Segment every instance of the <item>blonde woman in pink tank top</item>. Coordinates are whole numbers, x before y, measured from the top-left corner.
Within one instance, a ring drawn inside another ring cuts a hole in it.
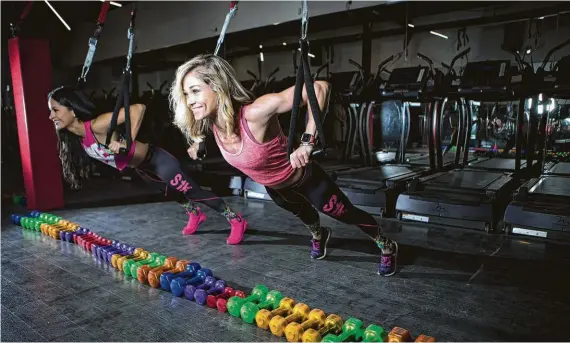
[[[328,240],[331,236],[331,228],[321,227],[318,211],[347,224],[355,225],[368,235],[379,248],[378,274],[391,277],[396,271],[397,243],[385,237],[379,225],[371,215],[355,207],[322,168],[310,159],[315,139],[316,127],[309,107],[308,120],[301,146],[287,157],[287,138],[282,131],[277,116],[290,112],[293,104],[294,86],[279,93],[267,94],[256,99],[239,82],[231,65],[220,57],[212,55],[199,55],[178,67],[171,89],[170,100],[172,108],[175,113],[174,122],[193,144],[188,150],[190,157],[196,160],[198,143],[203,141],[207,130],[212,130],[221,152],[227,162],[257,182],[265,186],[268,193],[276,204],[297,216],[307,227],[312,235],[310,256],[314,259],[326,258]],[[329,86],[326,82],[316,81],[314,87],[321,110],[328,96]],[[307,94],[304,88],[301,107],[307,104]]]

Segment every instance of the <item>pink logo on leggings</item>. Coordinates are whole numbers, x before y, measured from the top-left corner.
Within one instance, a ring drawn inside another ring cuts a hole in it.
[[[169,183],[179,191],[183,193],[184,193],[191,189],[192,188],[190,184],[185,180],[184,180],[182,175],[179,172]]]
[[[328,203],[324,205],[323,210],[326,213],[334,217],[339,217],[343,214],[345,213],[345,205],[339,200],[338,199],[336,195],[332,195]]]

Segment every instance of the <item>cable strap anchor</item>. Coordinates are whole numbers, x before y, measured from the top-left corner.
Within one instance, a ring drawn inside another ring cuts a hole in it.
[[[222,45],[224,41],[226,32],[228,27],[231,20],[235,15],[238,9],[238,5],[239,1],[232,1],[230,5],[230,10],[226,16],[222,29],[220,33],[214,53],[217,56],[220,48]]]

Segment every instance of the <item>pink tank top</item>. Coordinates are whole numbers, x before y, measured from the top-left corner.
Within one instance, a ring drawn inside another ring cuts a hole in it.
[[[290,178],[295,172],[290,163],[287,153],[287,144],[288,140],[281,130],[275,138],[268,142],[262,144],[257,142],[253,136],[244,117],[243,112],[246,106],[242,106],[240,113],[240,118],[239,125],[240,129],[241,145],[236,153],[232,153],[226,150],[218,136],[217,127],[213,129],[216,141],[224,158],[228,163],[248,176],[253,180],[265,186],[271,187],[282,183]]]
[[[85,132],[85,137],[81,140],[82,146],[86,153],[91,157],[119,170],[122,170],[127,167],[133,156],[135,151],[136,142],[134,140],[127,155],[116,155],[114,154],[103,146],[99,144],[91,128],[91,121],[84,122]]]

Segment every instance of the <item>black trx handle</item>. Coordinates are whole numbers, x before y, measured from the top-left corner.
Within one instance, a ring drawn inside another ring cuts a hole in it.
[[[107,133],[106,142],[106,147],[108,147],[113,134],[117,127],[118,115],[120,111],[121,107],[124,107],[125,123],[125,130],[126,148],[120,147],[119,154],[126,154],[130,151],[132,144],[131,129],[130,106],[130,91],[131,75],[130,71],[124,73],[123,78],[123,82],[120,93],[118,95],[116,103],[113,112],[110,125]]]
[[[320,108],[316,96],[312,77],[308,60],[309,45],[305,38],[300,40],[301,50],[300,65],[297,72],[296,81],[294,92],[294,97],[289,130],[288,143],[287,151],[289,156],[292,152],[292,150],[296,124],[302,97],[303,84],[306,87],[309,105],[317,128],[316,135],[319,139],[321,149],[324,152],[326,145],[322,123],[320,119]]]
[[[119,113],[122,106],[124,107],[126,148],[120,147],[119,154],[125,154],[130,151],[132,144],[131,128],[130,107],[130,89],[132,72],[131,69],[131,62],[134,46],[134,30],[137,6],[135,1],[131,14],[130,23],[128,31],[129,47],[126,65],[123,74],[123,80],[121,89],[118,95],[107,134],[105,145],[108,148],[113,134],[116,130]]]

